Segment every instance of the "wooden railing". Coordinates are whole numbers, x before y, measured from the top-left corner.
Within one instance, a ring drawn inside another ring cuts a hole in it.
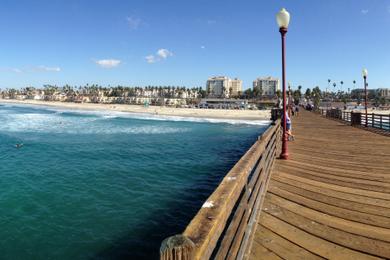
[[[370,113],[368,114],[367,115],[367,125],[370,127],[377,128],[390,131],[390,112],[388,115],[380,114]],[[365,125],[365,116],[363,113],[363,116],[361,124],[364,125]]]
[[[348,122],[352,125],[357,126],[355,125],[362,126],[366,126],[366,120],[367,122],[367,127],[375,128],[387,131],[390,131],[390,114],[382,114],[368,113],[367,115],[363,112],[358,112],[344,111],[337,109],[331,109],[327,110],[323,108],[320,113],[324,116],[337,119]]]
[[[163,241],[160,249],[160,258],[165,260],[182,259],[242,259],[246,251],[250,246],[256,225],[258,214],[263,202],[270,176],[271,169],[277,154],[280,152],[281,130],[279,119],[263,133],[255,143],[236,164],[225,177],[217,188],[203,205],[197,214],[186,228],[183,234],[173,236],[168,238]]]

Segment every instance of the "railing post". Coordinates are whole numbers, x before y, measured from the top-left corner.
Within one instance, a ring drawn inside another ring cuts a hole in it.
[[[352,126],[356,125],[360,126],[361,124],[361,115],[363,115],[359,112],[351,112],[351,124]]]
[[[374,124],[374,120],[375,122],[374,117],[374,113],[372,113],[372,125],[373,129],[375,127]]]
[[[160,260],[190,260],[194,259],[195,251],[195,244],[187,237],[183,235],[175,235],[165,239],[162,243],[160,249]]]
[[[275,125],[275,123],[280,117],[281,119],[281,116],[282,114],[280,109],[279,108],[275,108],[271,110],[271,120],[274,122],[271,124]]]
[[[380,115],[380,129],[382,129],[382,115],[380,113],[379,117]]]

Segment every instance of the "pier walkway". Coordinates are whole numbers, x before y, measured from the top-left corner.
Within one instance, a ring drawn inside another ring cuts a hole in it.
[[[321,258],[332,259],[365,259],[390,258],[390,138],[349,126],[337,121],[326,119],[314,113],[302,111],[300,115],[292,119],[296,140],[289,143],[290,160],[277,160],[272,170],[271,178],[262,208],[257,223],[249,254],[249,259],[317,259]]]

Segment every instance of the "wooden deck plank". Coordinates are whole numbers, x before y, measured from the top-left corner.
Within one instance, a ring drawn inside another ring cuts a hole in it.
[[[331,192],[336,191],[343,192],[355,195],[363,196],[368,198],[377,199],[378,201],[382,201],[385,205],[389,205],[390,201],[390,194],[379,192],[364,190],[359,189],[355,189],[348,187],[341,186],[323,182],[300,177],[295,175],[281,172],[277,172],[274,176],[277,176],[287,180],[294,180],[299,181],[304,183],[308,183],[312,185],[317,186],[323,187],[330,190]]]
[[[272,194],[268,194],[268,199],[266,202],[282,207],[296,214],[301,215],[316,222],[324,224],[328,226],[354,234],[382,241],[389,242],[390,244],[390,233],[389,229],[379,227],[375,227],[368,225],[347,220],[310,209],[296,203],[277,196]],[[265,208],[263,209],[268,212]]]
[[[351,166],[348,165],[344,167],[339,166],[332,163],[332,165],[327,164],[325,165],[320,165],[318,162],[314,165],[310,163],[306,162],[296,161],[290,161],[283,167],[290,167],[299,168],[303,170],[316,171],[314,172],[330,174],[334,176],[347,177],[352,177],[355,179],[364,181],[365,180],[377,181],[390,183],[390,176],[387,172],[389,172],[389,168],[387,168],[385,173],[376,173],[379,171],[375,168],[375,173],[361,171],[363,170],[360,166],[358,170],[350,169]],[[308,156],[305,161],[311,161]],[[372,171],[372,168],[368,169]],[[388,184],[387,187],[390,187]]]
[[[355,211],[348,208],[342,208],[334,206],[311,199],[290,192],[286,190],[280,189],[272,184],[269,188],[268,192],[290,200],[302,205],[308,208],[327,214],[339,217],[344,219],[375,226],[389,228],[390,226],[390,219],[385,217],[377,216],[360,212]]]
[[[359,195],[354,194],[343,191],[338,191],[334,189],[330,189],[329,187],[324,187],[321,182],[317,182],[313,181],[308,183],[305,179],[296,180],[291,178],[283,178],[280,174],[277,176],[273,176],[272,179],[281,183],[292,185],[296,187],[302,187],[303,189],[323,194],[332,197],[343,199],[349,201],[363,203],[363,207],[370,206],[376,206],[383,209],[390,209],[390,201]]]
[[[312,253],[301,247],[282,237],[263,226],[257,229],[257,236],[255,241],[257,241],[264,247],[285,259],[294,259],[298,260],[305,259],[323,259],[323,258]]]
[[[317,191],[311,191],[306,189],[310,187],[302,186],[298,187],[275,180],[272,185],[282,190],[286,190],[292,193],[311,199],[327,204],[341,208],[348,208],[355,211],[359,212],[364,213],[390,218],[390,209],[388,208],[380,207],[373,205],[368,204],[364,204],[331,196],[325,195]]]
[[[283,259],[270,250],[266,248],[259,242],[255,240],[253,242],[253,249],[251,252],[251,253],[250,257],[254,259],[258,259],[275,260],[279,260]]]
[[[260,214],[252,248],[256,254],[251,254],[250,259],[262,259],[264,248],[285,259],[304,259],[307,253],[330,259],[363,259],[390,258],[390,137],[348,126],[336,121],[323,118],[316,114],[303,111],[299,117],[292,118],[296,141],[288,143],[290,156],[289,160],[277,160],[272,171],[272,176],[262,210]],[[257,251],[256,246],[262,247]],[[287,250],[290,246],[291,252]]]
[[[281,171],[286,171],[288,172],[292,170],[297,171],[308,174],[312,174],[320,177],[343,181],[344,182],[376,186],[381,187],[379,188],[385,187],[387,188],[386,192],[390,190],[390,186],[389,177],[384,175],[380,176],[372,174],[368,172],[364,175],[357,172],[349,172],[332,167],[320,167],[316,165],[305,164],[289,162],[285,164],[278,167]]]
[[[373,256],[352,250],[348,248],[337,245],[326,240],[312,235],[281,220],[265,212],[259,217],[261,224],[279,235],[284,238],[291,241],[300,246],[322,257],[330,259],[349,259],[353,260],[360,259],[379,259]]]
[[[378,255],[381,257],[390,257],[390,243],[353,234],[323,224],[312,220],[312,219],[302,216],[285,208],[285,207],[268,202],[264,205],[267,207],[267,212],[273,216],[316,237],[320,237],[339,245],[353,250],[366,252],[373,255]],[[289,203],[288,201],[284,201],[284,204]]]
[[[390,177],[389,169],[390,163],[383,163],[383,159],[375,160],[379,164],[375,166],[371,164],[375,161],[369,160],[364,156],[357,159],[360,161],[356,161],[357,158],[352,158],[353,160],[349,158],[345,158],[342,162],[339,155],[337,155],[332,159],[328,154],[325,158],[323,154],[317,156],[314,152],[308,156],[307,152],[302,153],[295,148],[294,158],[299,159],[301,161],[307,161],[314,160],[316,161],[316,165],[321,166],[329,166],[330,162],[331,165],[340,169],[345,169],[349,171],[351,168],[355,169],[359,172],[366,172],[374,169],[376,171],[372,173],[374,176],[378,174],[382,175],[386,175]]]
[[[381,186],[381,185],[377,183],[374,185],[372,184],[358,183],[354,180],[350,179],[342,180],[339,178],[337,179],[330,175],[324,175],[326,174],[304,172],[296,168],[292,170],[290,169],[285,170],[281,170],[281,172],[283,172],[301,177],[326,183],[328,183],[352,188],[357,189],[372,191],[379,192],[387,194],[389,194],[390,190],[388,187]]]

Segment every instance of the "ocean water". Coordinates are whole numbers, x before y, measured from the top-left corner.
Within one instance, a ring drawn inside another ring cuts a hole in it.
[[[182,231],[227,172],[268,126],[266,121],[253,122],[152,116],[110,112],[69,110],[32,106],[2,104],[0,111],[0,259],[157,259],[161,242],[164,238]],[[22,148],[16,149],[15,143],[23,143]]]

